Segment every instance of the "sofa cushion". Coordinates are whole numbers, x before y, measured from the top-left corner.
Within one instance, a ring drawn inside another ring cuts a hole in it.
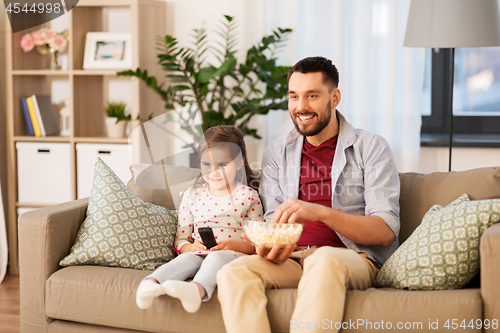
[[[184,310],[179,300],[165,295],[155,299],[151,308],[143,310],[137,307],[135,299],[136,290],[141,280],[151,272],[128,269],[92,266],[76,266],[62,269],[51,275],[47,281],[46,296],[46,314],[50,318],[90,324],[123,328],[134,330],[152,332],[220,333],[225,331],[218,299],[216,294],[208,301],[203,303],[200,309],[194,314],[189,313]]]
[[[401,188],[400,203],[400,214],[401,226],[399,238],[402,244],[421,222],[424,215],[433,205],[447,205],[464,193],[468,194],[471,200],[480,200],[485,199],[500,198],[500,168],[489,167],[457,172],[439,172],[427,174],[411,173],[400,173]]]
[[[173,245],[176,232],[177,218],[176,212],[170,211],[163,207],[144,202],[131,192],[102,160],[98,157],[95,166],[93,186],[90,196],[86,218],[80,227],[74,244],[71,249],[70,254],[60,261],[60,266],[81,265],[98,265],[142,269],[153,269],[174,258]]]
[[[464,287],[479,271],[479,241],[484,230],[493,224],[500,221],[500,199],[495,199],[471,201],[465,193],[446,207],[438,205],[433,206],[425,215],[422,222],[412,234],[394,253],[386,262],[380,270],[376,278],[376,285],[380,287],[389,287],[401,289],[420,290],[453,289]]]
[[[48,279],[45,297],[46,307],[46,314],[49,318],[96,325],[125,328],[133,330],[153,332],[219,333],[225,332],[219,303],[216,294],[207,302],[202,304],[199,311],[194,314],[187,313],[182,307],[179,300],[166,296],[161,296],[155,299],[152,307],[146,310],[139,309],[135,303],[135,292],[140,282],[149,272],[127,269],[90,266],[77,266],[62,269],[52,274]],[[373,323],[390,322],[396,327],[397,323],[409,321],[423,324],[424,331],[428,328],[429,320],[433,322],[439,320],[440,329],[447,318],[457,318],[469,320],[482,318],[482,305],[480,291],[476,289],[425,292],[421,291],[411,292],[392,289],[377,289],[371,288],[365,291],[348,291],[343,322],[355,321],[362,319]],[[272,289],[265,291],[269,301],[267,306],[272,332],[289,332],[297,289]],[[360,326],[358,332],[369,331]]]
[[[177,209],[179,205],[181,197],[181,193],[185,191],[188,187],[193,185],[200,176],[200,170],[181,166],[177,166],[157,164],[134,164],[129,167],[133,176],[127,185],[130,190],[140,198],[146,202],[150,202],[156,205],[159,205],[171,210]]]
[[[356,324],[341,332],[439,332],[466,331],[471,332],[476,330],[472,329],[447,330],[445,326],[448,322],[449,327],[458,320],[458,326],[464,321],[466,326],[472,322],[474,327],[482,318],[482,301],[479,289],[444,290],[436,291],[407,291],[383,288],[371,288],[364,291],[354,290],[347,293],[343,322]]]

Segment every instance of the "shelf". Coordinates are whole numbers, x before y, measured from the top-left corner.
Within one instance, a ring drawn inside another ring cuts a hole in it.
[[[93,7],[91,6],[101,7],[105,7],[103,6],[109,7],[116,6],[120,7],[133,5],[150,6],[162,6],[162,3],[158,4],[158,1],[152,0],[88,0],[84,1],[80,1],[78,4],[79,8],[86,6]]]
[[[128,138],[118,138],[98,137],[75,137],[74,139],[75,143],[120,143],[118,144],[129,143]]]
[[[68,76],[71,74],[78,76],[115,76],[119,72],[129,70],[127,69],[110,70],[104,69],[105,70],[100,69],[84,70],[84,69],[71,70],[73,71],[61,70],[13,70],[12,73],[13,75],[24,76]]]
[[[123,138],[110,138],[105,136],[91,137],[74,137],[74,138],[55,136],[39,137],[27,136],[14,136],[12,141],[19,142],[59,142],[68,143],[72,142],[79,143],[119,143],[117,144],[129,143],[128,139],[127,137]]]
[[[69,143],[70,141],[70,137],[52,136],[41,137],[27,136],[14,136],[12,141],[19,142],[64,142]]]
[[[53,76],[69,76],[70,72],[69,71],[57,70],[13,70],[11,74],[16,75],[22,76],[24,75],[28,76],[39,75],[48,76],[46,75]]]
[[[123,71],[127,70],[128,69],[118,70],[106,70],[94,69],[92,70],[73,70],[72,73],[76,76],[116,76],[117,73]]]

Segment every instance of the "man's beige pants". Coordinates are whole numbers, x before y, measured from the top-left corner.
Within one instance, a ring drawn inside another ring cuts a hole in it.
[[[298,328],[310,323],[321,322],[325,319],[334,323],[342,322],[347,289],[363,290],[373,286],[373,281],[378,270],[367,258],[365,254],[342,248],[326,247],[297,252],[292,255],[296,259],[289,259],[284,263],[279,265],[255,255],[241,257],[226,265],[217,274],[218,290],[218,295],[221,306],[224,323],[228,333],[272,333],[266,308],[267,304],[266,289],[277,288],[298,288],[296,303],[292,318],[291,332],[317,332],[324,331],[319,328],[308,330]]]

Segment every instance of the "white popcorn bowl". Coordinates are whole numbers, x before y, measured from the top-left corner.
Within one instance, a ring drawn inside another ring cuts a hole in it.
[[[249,219],[245,219],[243,222],[243,228],[246,235],[251,242],[256,246],[263,244],[266,248],[270,248],[276,245],[283,247],[289,244],[295,244],[299,239],[303,230],[303,224],[299,223],[277,223],[265,222]]]

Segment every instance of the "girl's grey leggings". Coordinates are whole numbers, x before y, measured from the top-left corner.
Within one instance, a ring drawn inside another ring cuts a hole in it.
[[[217,273],[223,266],[236,258],[235,253],[226,251],[215,251],[203,256],[188,252],[181,254],[172,260],[161,266],[146,278],[153,278],[162,283],[168,280],[185,280],[193,278],[193,282],[196,282],[205,288],[206,295],[201,301],[206,301],[210,299],[214,292],[216,287],[216,277]]]

